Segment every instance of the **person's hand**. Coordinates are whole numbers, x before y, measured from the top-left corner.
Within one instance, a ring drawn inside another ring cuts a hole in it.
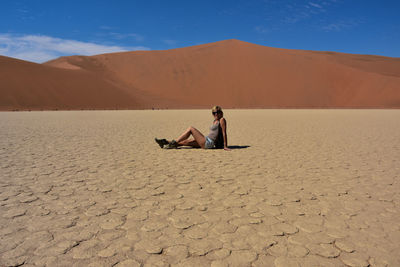
[[[224,147],[224,150],[228,151],[232,150],[230,148],[226,147]]]

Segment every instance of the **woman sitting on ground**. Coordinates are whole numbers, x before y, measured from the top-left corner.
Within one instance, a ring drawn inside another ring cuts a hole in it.
[[[170,142],[165,139],[155,139],[161,148],[176,148],[180,146],[189,146],[191,147],[208,149],[215,148],[222,148],[226,150],[230,150],[227,143],[226,122],[225,118],[223,118],[223,112],[220,106],[214,106],[212,109],[212,113],[214,117],[213,125],[211,125],[209,135],[205,137],[200,131],[193,127],[189,127],[182,135],[175,140],[170,141]],[[193,138],[189,139],[192,134]]]

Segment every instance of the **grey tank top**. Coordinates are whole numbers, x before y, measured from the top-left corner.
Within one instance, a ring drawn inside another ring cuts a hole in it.
[[[214,124],[210,127],[210,131],[208,137],[214,141],[215,142],[217,138],[218,134],[219,125],[219,121],[216,121],[218,122]]]

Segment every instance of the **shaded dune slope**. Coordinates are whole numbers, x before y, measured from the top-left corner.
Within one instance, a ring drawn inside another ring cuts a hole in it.
[[[17,109],[22,110],[30,109],[34,110],[51,109],[105,109],[126,108],[131,107],[132,103],[140,107],[140,103],[130,95],[112,83],[103,79],[99,73],[95,73],[82,70],[75,70],[61,69],[5,57],[0,57],[0,108],[3,110],[13,110]]]
[[[43,64],[37,64],[1,57],[0,64],[0,76],[1,109],[17,108],[68,109],[86,108],[91,109],[138,108],[203,108],[218,104],[228,108],[342,108],[400,108],[400,59],[376,56],[282,49],[266,47],[236,40],[227,40],[219,42],[196,46],[163,51],[140,51],[105,54],[87,57],[83,56],[62,57]],[[6,93],[8,98],[3,98]]]

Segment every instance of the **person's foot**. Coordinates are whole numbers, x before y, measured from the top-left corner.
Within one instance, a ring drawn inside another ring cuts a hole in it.
[[[163,148],[164,146],[169,144],[169,142],[165,139],[159,139],[155,138],[155,142],[161,147],[159,148]]]
[[[164,146],[164,149],[173,149],[178,147],[178,143],[174,140],[172,140],[172,141],[167,144],[169,145]]]

